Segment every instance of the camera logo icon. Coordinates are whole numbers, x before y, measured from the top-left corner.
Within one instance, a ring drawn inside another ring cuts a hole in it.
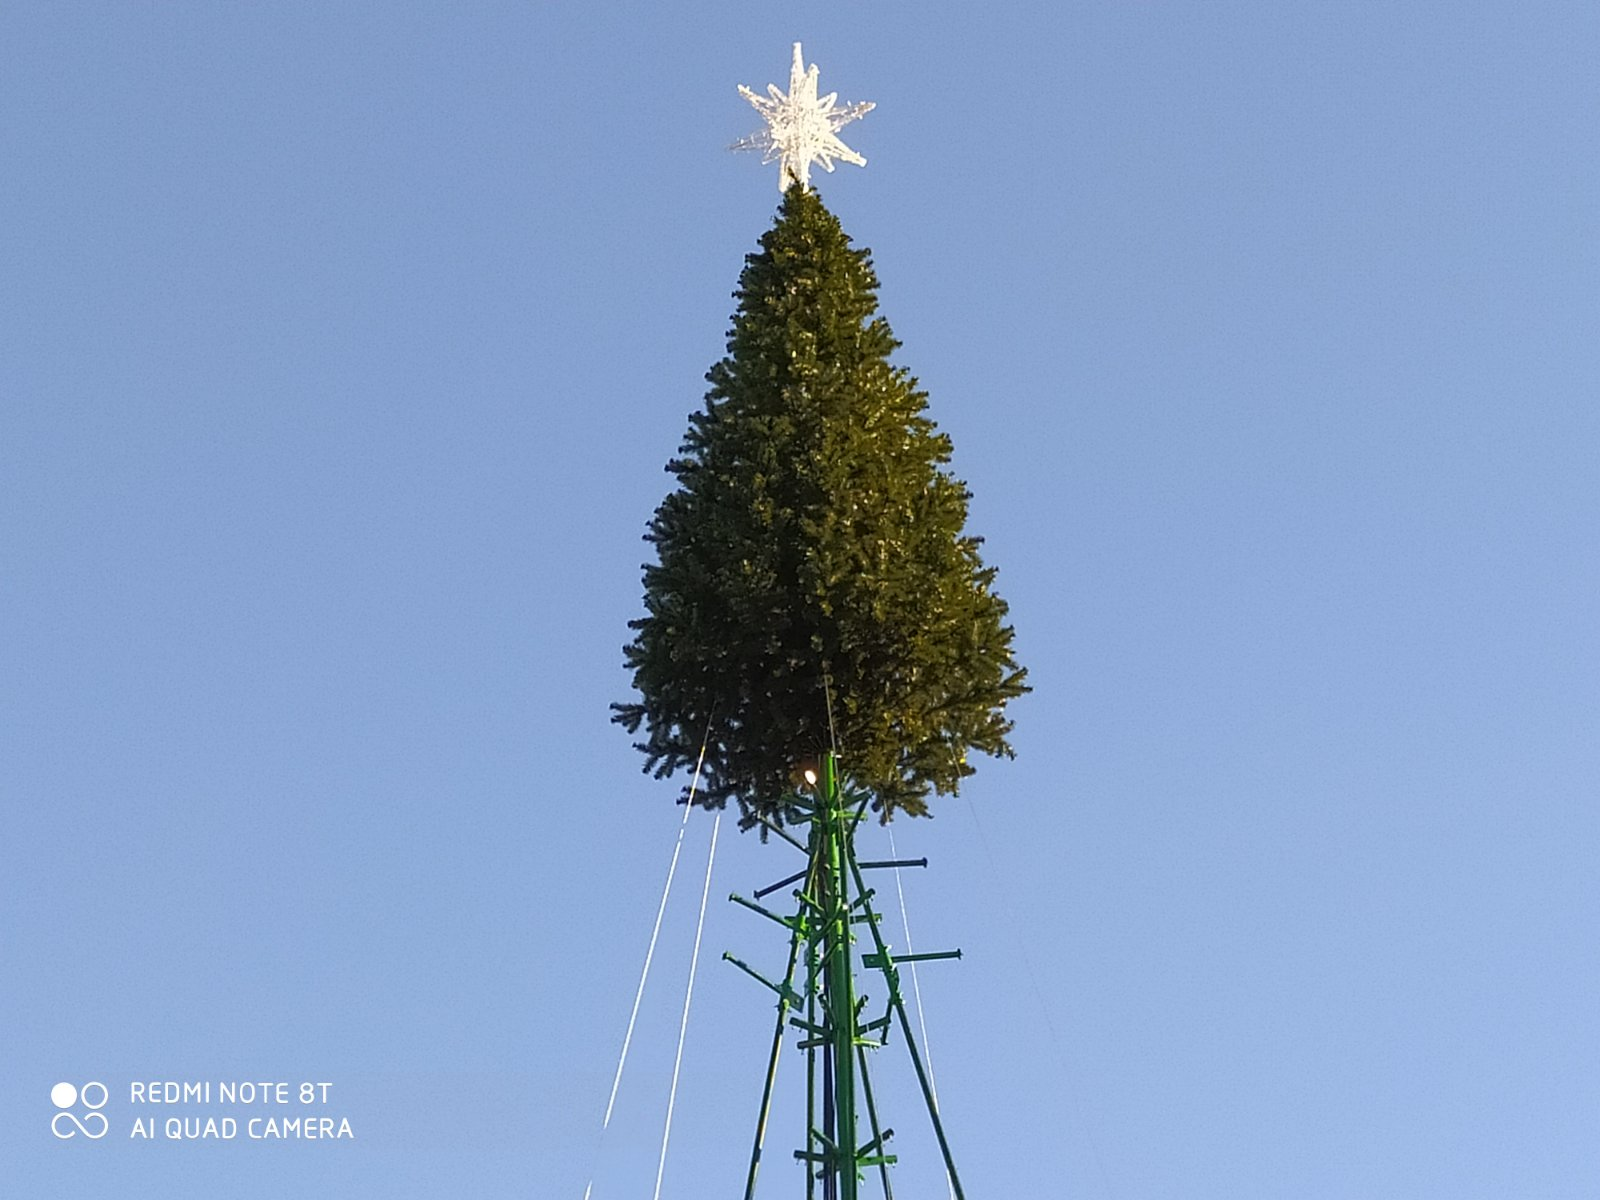
[[[109,1094],[105,1084],[91,1080],[80,1087],[68,1082],[60,1082],[53,1086],[50,1093],[51,1100],[58,1111],[51,1118],[51,1128],[55,1137],[65,1140],[81,1135],[89,1139],[102,1138],[108,1130],[109,1122],[101,1111],[107,1102]],[[74,1110],[80,1107],[85,1110],[82,1116]]]

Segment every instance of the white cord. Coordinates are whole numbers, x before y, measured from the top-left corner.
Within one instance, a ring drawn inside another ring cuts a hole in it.
[[[914,997],[922,1040],[924,1059],[927,1069],[936,1112],[938,1108],[937,1091],[918,976],[917,965],[914,961],[910,963]],[[894,873],[905,940],[907,955],[915,953],[909,923],[901,876],[901,868],[895,867]],[[889,831],[891,857],[899,860],[891,824]]]
[[[680,1024],[680,1028],[654,1191],[654,1200],[659,1200],[660,1196],[684,1045],[700,948],[707,902],[711,883],[721,813],[718,811],[713,827],[687,986]]]
[[[594,1179],[594,1173],[598,1166],[599,1151],[612,1116],[643,995],[650,970],[682,845],[687,822],[693,809],[693,801],[706,751],[707,744],[703,743],[691,783],[688,800],[678,832],[662,896],[658,908],[626,1030],[592,1163],[590,1177],[584,1192],[584,1200],[590,1200]]]
[[[922,1041],[923,1056],[927,1070],[930,1091],[935,1112],[939,1109],[936,1081],[920,989],[916,961],[910,963],[914,999]],[[907,954],[915,954],[909,923],[907,906],[905,900],[900,867],[895,867],[894,872]],[[899,860],[891,823],[889,829],[891,858]],[[947,1172],[947,1187],[950,1200],[954,1200],[955,1193],[954,1182]]]

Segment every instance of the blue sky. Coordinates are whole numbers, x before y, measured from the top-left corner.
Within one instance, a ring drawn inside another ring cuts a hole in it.
[[[1600,10],[1583,3],[810,5],[261,4],[7,4],[0,19],[0,948],[0,1153],[22,1196],[572,1197],[643,1196],[651,1189],[710,821],[693,818],[615,1119],[597,1149],[601,1113],[677,827],[676,786],[649,780],[606,707],[628,693],[619,650],[640,604],[641,533],[726,330],[740,264],[775,212],[775,169],[723,149],[758,123],[734,85],[784,82],[795,39],[840,96],[879,104],[846,138],[871,164],[818,176],[821,195],[877,263],[884,311],[955,450],[1035,691],[1015,706],[1017,761],[983,765],[968,791],[894,831],[900,851],[933,860],[905,884],[918,948],[964,950],[921,976],[941,1100],[969,1196],[1580,1198],[1600,1189],[1599,889],[1600,595],[1600,156],[1596,150]],[[719,953],[779,969],[783,948],[764,923],[721,899],[789,874],[794,852],[723,828],[662,1196],[738,1194],[771,1020],[766,997]],[[133,1141],[129,1098],[133,1080],[329,1080],[354,1142]],[[940,1195],[940,1172],[897,1057],[879,1067],[899,1139],[901,1194]],[[114,1135],[94,1143],[50,1136],[52,1084],[104,1080]],[[778,1110],[761,1195],[798,1194],[794,1107]]]

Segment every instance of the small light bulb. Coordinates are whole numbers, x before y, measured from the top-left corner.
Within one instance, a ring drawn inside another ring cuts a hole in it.
[[[807,784],[813,786],[817,783],[817,776],[815,771],[810,768],[806,768],[803,773]]]

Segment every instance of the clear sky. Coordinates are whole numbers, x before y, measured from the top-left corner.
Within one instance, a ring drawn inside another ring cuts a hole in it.
[[[692,819],[628,1073],[604,1146],[598,1128],[680,814],[606,710],[629,693],[619,649],[640,606],[641,534],[726,331],[739,267],[776,210],[775,169],[724,149],[759,123],[734,86],[784,83],[795,39],[841,97],[879,105],[845,137],[871,164],[818,176],[820,193],[878,265],[883,309],[955,450],[1035,691],[1015,706],[1017,754],[894,835],[932,867],[905,880],[917,947],[965,952],[921,974],[940,1096],[969,1197],[1556,1199],[1600,1195],[1600,618],[1600,67],[1600,9],[1590,2],[918,4],[18,3],[0,13],[0,1172],[27,1198],[522,1197],[649,1197],[711,820]],[[723,826],[662,1196],[738,1195],[772,1016],[768,997],[718,956],[781,970],[777,931],[722,899],[789,874],[796,855]],[[135,1081],[326,1081],[355,1141],[167,1141],[162,1121],[225,1110],[131,1104]],[[881,1063],[904,1196],[943,1194],[931,1145],[892,1050]],[[105,1081],[110,1136],[52,1137],[53,1084]],[[777,1113],[761,1195],[799,1195],[794,1108]]]

